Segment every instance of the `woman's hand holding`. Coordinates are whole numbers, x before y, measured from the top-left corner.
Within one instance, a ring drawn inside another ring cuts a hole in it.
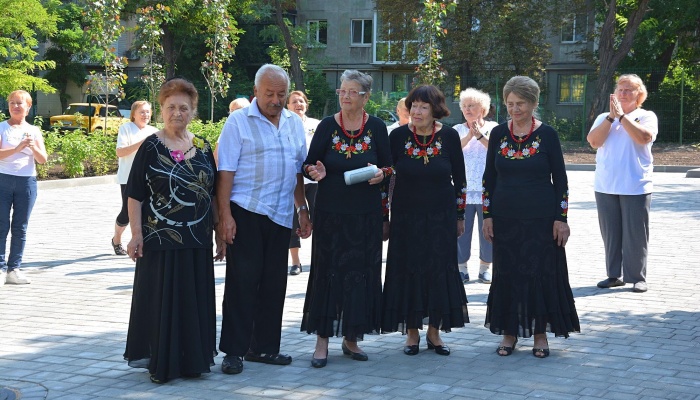
[[[493,232],[493,220],[490,218],[488,218],[483,220],[482,229],[482,233],[485,239],[486,240],[490,243],[492,243],[494,235]]]
[[[143,255],[143,235],[133,235],[131,239],[127,245],[127,252],[128,256],[133,260],[131,261],[136,261],[137,258],[141,258]]]
[[[307,169],[307,173],[313,180],[317,182],[323,179],[326,175],[326,170],[324,165],[321,161],[317,161],[315,165],[310,165]]]
[[[465,231],[465,220],[461,219],[463,220],[457,220],[457,237],[459,237],[463,235]]]
[[[304,239],[308,238],[311,234],[313,228],[310,219],[308,210],[302,210],[298,215],[300,228],[297,229],[296,233],[300,238]]]
[[[564,247],[566,244],[570,235],[570,229],[567,223],[560,221],[555,221],[553,225],[553,238],[557,243],[558,246]]]
[[[215,235],[216,252],[214,258],[215,261],[221,261],[225,259],[226,254],[227,246],[225,242],[221,236],[217,233]]]
[[[382,170],[383,169],[378,168],[376,174],[375,172],[375,176],[368,181],[370,185],[373,185],[381,183],[384,179],[384,174]],[[374,164],[368,163],[368,167]]]

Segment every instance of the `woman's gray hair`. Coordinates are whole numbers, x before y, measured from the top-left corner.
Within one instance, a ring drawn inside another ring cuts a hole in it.
[[[356,70],[345,70],[339,79],[341,83],[347,80],[354,81],[358,83],[361,87],[363,91],[367,92],[367,94],[371,94],[373,79],[371,75],[360,72]]]
[[[467,88],[460,93],[460,107],[463,111],[467,101],[471,100],[477,103],[481,106],[482,110],[482,117],[484,117],[488,114],[490,107],[490,96],[486,93],[480,90],[473,88]]]
[[[536,81],[526,76],[515,76],[508,80],[503,89],[503,99],[505,103],[509,94],[513,93],[529,102],[533,104],[538,104],[539,101],[540,89]]]
[[[287,84],[287,91],[289,91],[290,85],[290,80],[288,75],[286,71],[282,68],[276,65],[272,64],[265,64],[259,68],[255,75],[254,82],[255,86],[259,86],[263,76],[268,75],[275,75],[281,77],[285,79]]]

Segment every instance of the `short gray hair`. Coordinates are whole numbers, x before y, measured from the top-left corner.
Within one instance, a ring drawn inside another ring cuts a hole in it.
[[[286,71],[282,68],[276,65],[272,64],[265,64],[260,67],[256,73],[254,81],[255,86],[259,86],[261,80],[263,76],[267,75],[278,76],[284,78],[287,84],[287,91],[289,91],[290,85],[290,80],[288,75]]]
[[[503,89],[503,99],[505,103],[509,94],[513,93],[529,102],[533,104],[538,104],[539,101],[540,89],[535,80],[525,76],[515,76],[508,80]]]
[[[482,117],[484,117],[488,114],[490,107],[490,96],[486,93],[480,90],[473,88],[467,88],[460,93],[460,109],[464,110],[465,103],[469,100],[471,100],[477,103],[481,106],[482,110]]]
[[[341,83],[347,80],[357,82],[361,86],[362,90],[370,94],[372,87],[373,79],[371,75],[360,72],[356,70],[345,70],[339,79]]]

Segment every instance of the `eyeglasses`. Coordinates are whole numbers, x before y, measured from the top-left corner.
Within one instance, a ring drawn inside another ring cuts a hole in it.
[[[352,90],[336,89],[336,95],[337,93],[340,97],[344,97],[347,95],[353,98],[356,97],[360,96],[364,96],[367,92],[363,91],[357,92],[359,91]]]
[[[140,115],[144,116],[151,115],[151,111],[141,111],[137,114]]]
[[[24,101],[20,102],[11,101],[7,104],[9,104],[9,106],[21,106],[25,104],[25,102]]]
[[[624,88],[626,89],[621,88],[617,88],[616,90],[618,93],[625,94],[633,94],[638,92],[638,89],[632,89]]]

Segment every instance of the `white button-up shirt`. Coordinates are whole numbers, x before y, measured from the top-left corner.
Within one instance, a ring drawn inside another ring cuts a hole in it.
[[[307,151],[303,122],[299,116],[283,108],[277,128],[260,112],[255,98],[250,106],[235,111],[228,117],[219,139],[218,160],[218,170],[235,172],[230,200],[248,211],[267,216],[274,222],[288,228],[292,227],[294,204],[293,194]]]

